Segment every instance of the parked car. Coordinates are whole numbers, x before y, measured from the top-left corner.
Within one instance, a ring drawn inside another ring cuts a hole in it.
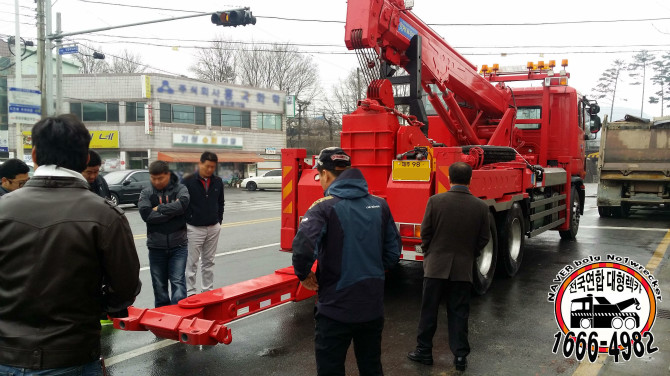
[[[275,169],[267,172],[262,176],[247,178],[242,181],[241,187],[245,188],[250,191],[254,191],[258,189],[262,190],[268,188],[274,188],[281,189],[282,179],[282,169]]]
[[[105,174],[103,178],[107,181],[111,195],[111,201],[118,205],[123,204],[130,204],[137,205],[140,193],[143,189],[151,185],[149,170],[122,170],[120,171],[113,171]]]

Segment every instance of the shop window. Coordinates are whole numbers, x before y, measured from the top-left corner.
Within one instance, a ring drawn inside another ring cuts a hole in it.
[[[246,111],[231,110],[223,109],[221,112],[221,122],[222,126],[227,127],[231,127],[250,128],[250,112]]]
[[[221,109],[217,108],[212,108],[211,111],[211,125],[214,126],[221,126],[221,119],[222,121],[221,114]]]
[[[206,123],[206,117],[205,115],[206,111],[205,107],[201,107],[197,106],[195,108],[195,124],[198,125],[205,125]]]
[[[172,123],[195,124],[195,119],[194,106],[186,105],[172,104]]]
[[[80,119],[82,119],[82,103],[70,103],[70,113],[76,116]]]
[[[164,103],[160,103],[160,122],[163,123],[172,123],[172,108],[171,104]]]
[[[84,122],[88,121],[97,122],[119,122],[119,106],[117,102],[85,102],[83,103],[70,103],[70,113],[75,115]]]
[[[126,102],[126,122],[144,122],[145,118],[145,103],[141,102]]]
[[[280,114],[259,113],[257,119],[257,125],[258,129],[271,130],[282,130],[282,118]]]

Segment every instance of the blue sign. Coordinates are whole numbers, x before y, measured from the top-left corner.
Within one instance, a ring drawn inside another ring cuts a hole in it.
[[[58,53],[61,55],[68,54],[78,53],[78,46],[75,45],[75,46],[62,47],[58,49]]]
[[[413,36],[418,34],[418,31],[408,23],[400,17],[400,21],[398,27],[398,32],[404,36],[410,41]]]
[[[8,91],[8,117],[9,123],[28,124],[33,124],[41,119],[41,92],[37,90],[27,89],[22,88],[10,87]]]

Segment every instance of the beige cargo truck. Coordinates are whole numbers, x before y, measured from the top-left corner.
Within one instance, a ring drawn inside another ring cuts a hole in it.
[[[598,167],[600,177],[597,198],[598,212],[601,217],[625,217],[629,215],[631,207],[640,206],[664,208],[670,207],[670,117],[656,118],[652,121],[627,115],[623,121],[605,123],[602,128]]]

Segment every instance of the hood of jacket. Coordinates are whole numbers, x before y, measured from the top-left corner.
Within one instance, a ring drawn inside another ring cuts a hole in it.
[[[342,172],[338,177],[325,192],[324,196],[332,195],[344,199],[352,199],[364,197],[368,195],[368,185],[361,171],[355,168],[350,168]]]

